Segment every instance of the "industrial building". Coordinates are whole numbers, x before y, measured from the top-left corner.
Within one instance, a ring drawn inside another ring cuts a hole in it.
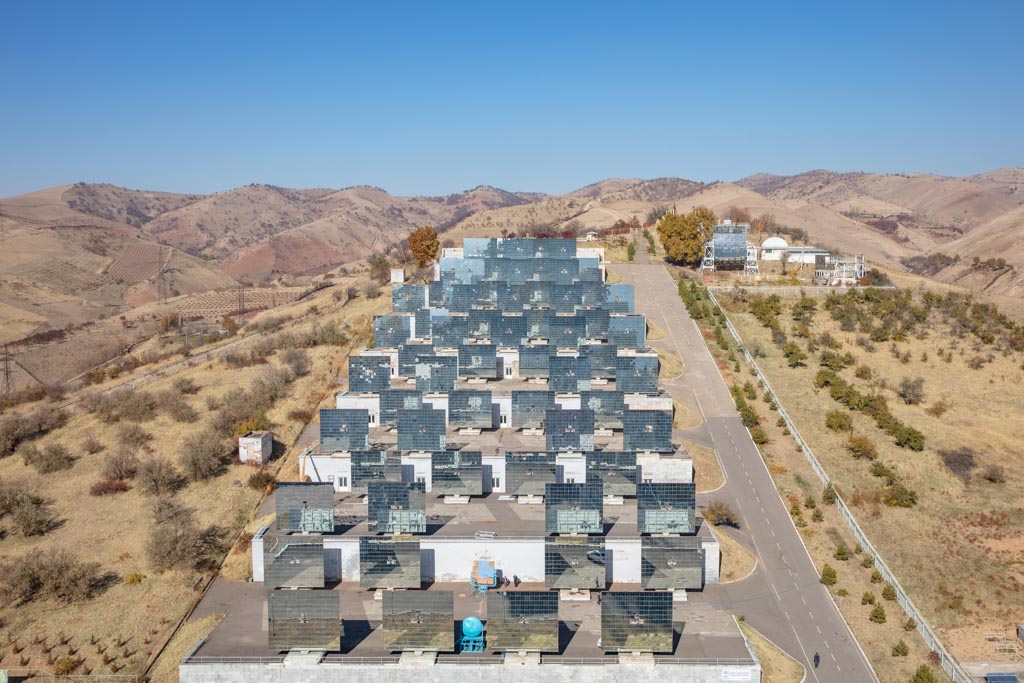
[[[692,458],[673,439],[673,399],[658,387],[658,354],[647,347],[645,318],[635,313],[633,286],[605,284],[602,250],[584,250],[572,239],[467,239],[461,249],[446,249],[429,284],[405,283],[401,273],[393,273],[392,313],[374,319],[372,347],[349,359],[347,388],[336,395],[335,408],[321,410],[319,442],[300,455],[300,484],[281,484],[274,495],[276,522],[261,528],[252,539],[252,579],[266,597],[261,626],[267,633],[265,644],[253,649],[261,663],[232,668],[203,659],[219,655],[216,632],[181,664],[183,681],[225,680],[236,675],[251,680],[333,680],[330,674],[387,676],[390,681],[461,675],[480,665],[496,680],[519,680],[514,670],[496,664],[535,665],[533,678],[563,680],[577,676],[571,662],[580,657],[599,659],[611,680],[655,680],[660,663],[694,681],[760,680],[760,668],[730,617],[704,606],[699,623],[714,624],[713,631],[680,630],[688,593],[719,581],[720,550],[717,538],[698,516]],[[652,669],[624,667],[630,661],[650,663]],[[380,668],[363,670],[371,657]]]

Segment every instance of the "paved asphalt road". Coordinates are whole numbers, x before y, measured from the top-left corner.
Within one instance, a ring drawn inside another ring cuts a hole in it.
[[[636,288],[636,310],[666,329],[666,337],[651,345],[677,349],[685,366],[682,375],[662,383],[678,399],[705,417],[701,427],[677,433],[681,437],[714,447],[722,464],[727,482],[710,497],[730,503],[740,516],[742,541],[758,558],[758,568],[749,578],[708,588],[689,599],[716,604],[746,617],[747,622],[804,665],[807,671],[806,680],[824,683],[847,681],[860,683],[878,680],[826,588],[818,580],[818,574],[759,454],[737,414],[729,391],[700,333],[678,295],[674,280],[663,265],[647,265],[646,254],[638,254],[638,264],[616,265],[612,268]],[[816,651],[822,659],[816,671],[811,662]]]

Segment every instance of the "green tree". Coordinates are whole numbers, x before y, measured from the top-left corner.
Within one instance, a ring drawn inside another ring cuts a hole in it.
[[[893,585],[888,582],[883,589],[882,596],[885,600],[890,601],[895,601],[897,596],[895,589]]]
[[[886,623],[886,613],[882,604],[876,604],[870,614],[869,619],[874,623],[881,624]]]
[[[820,580],[823,585],[829,586],[834,585],[837,581],[837,574],[834,568],[827,564],[823,568],[821,572]]]
[[[783,347],[783,353],[787,360],[789,367],[796,367],[804,365],[804,361],[808,358],[806,354],[795,342],[787,342]]]
[[[841,561],[847,561],[850,555],[849,551],[845,543],[841,543],[834,552],[834,558]]]
[[[922,664],[916,671],[914,675],[910,680],[910,683],[938,683],[938,680],[928,665]]]
[[[711,237],[714,227],[718,222],[717,214],[705,207],[698,207],[683,215],[671,212],[663,216],[658,224],[657,229],[669,260],[680,263],[697,264],[703,257],[704,243]]]
[[[909,653],[909,646],[901,639],[892,647],[891,651],[892,657],[906,657]]]

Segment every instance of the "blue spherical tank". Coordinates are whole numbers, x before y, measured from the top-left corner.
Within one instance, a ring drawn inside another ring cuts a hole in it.
[[[462,631],[463,635],[471,638],[480,636],[483,631],[483,625],[480,619],[471,615],[462,621]]]

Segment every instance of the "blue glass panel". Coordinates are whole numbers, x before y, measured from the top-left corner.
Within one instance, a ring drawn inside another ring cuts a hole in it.
[[[670,411],[650,410],[625,410],[623,420],[623,449],[627,451],[644,451],[668,453],[675,451],[672,444],[672,415]]]

